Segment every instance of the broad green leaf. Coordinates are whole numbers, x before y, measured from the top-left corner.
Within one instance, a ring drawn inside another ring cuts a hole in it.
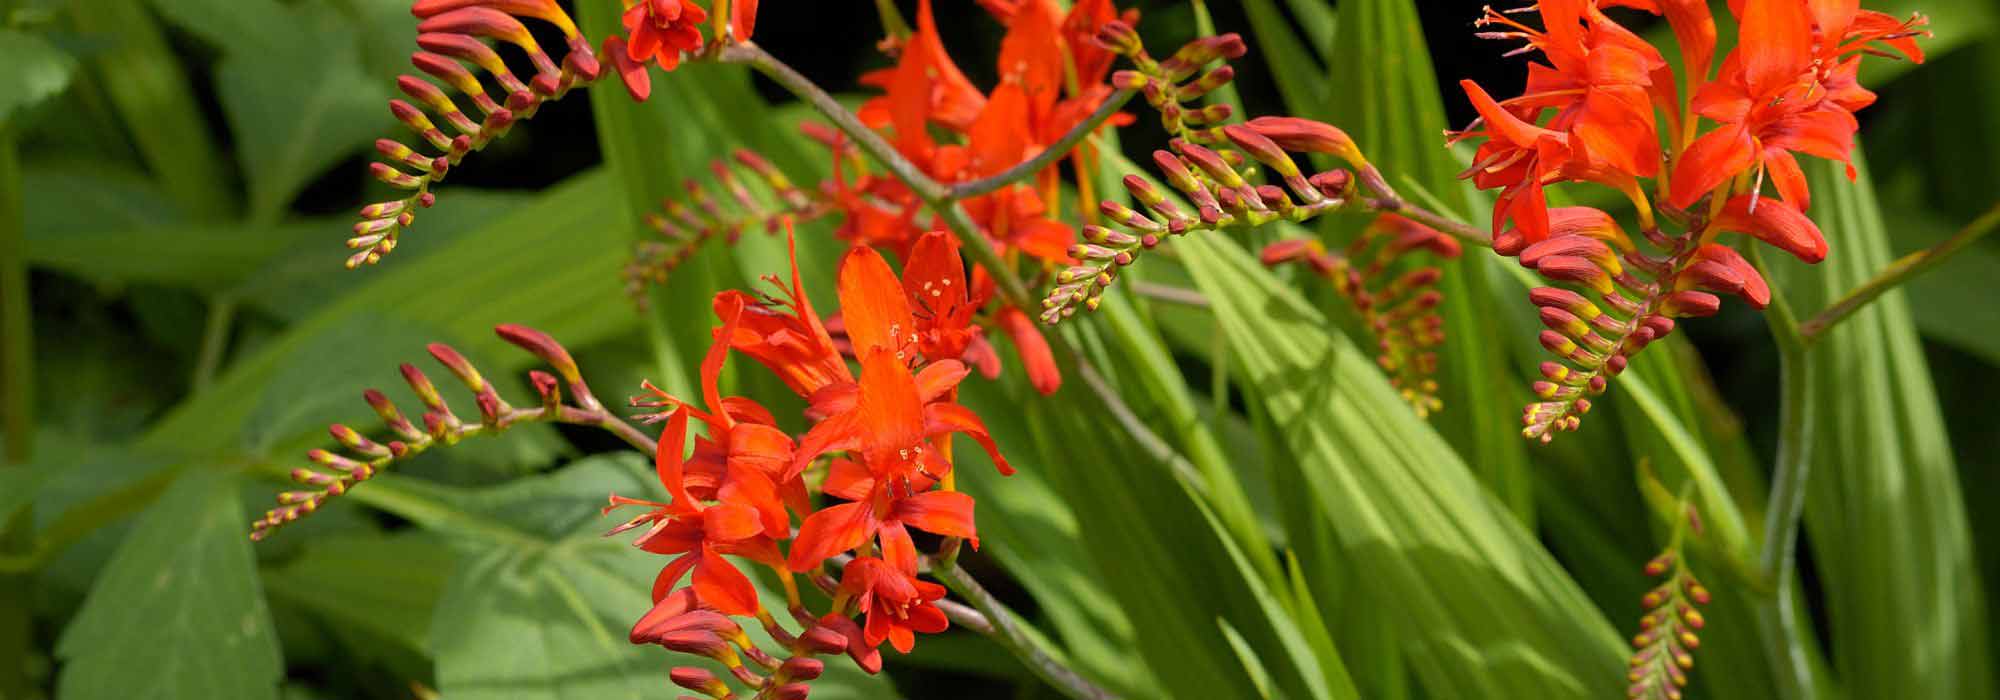
[[[648,463],[634,454],[586,459],[549,476],[528,478],[488,490],[448,498],[454,506],[514,533],[508,538],[489,538],[448,529],[467,553],[448,585],[433,619],[430,639],[441,693],[454,698],[648,698],[657,696],[671,665],[706,665],[694,657],[678,656],[656,647],[630,644],[626,631],[651,605],[650,589],[654,576],[667,559],[600,536],[606,525],[598,510],[606,492],[664,500]],[[894,697],[894,691],[884,678],[865,676],[841,658],[828,659],[826,675],[814,682],[814,698]]]
[[[1342,336],[1328,334],[1326,320],[1237,247],[1202,236],[1187,236],[1175,244],[1236,346],[1261,348],[1263,352],[1234,354],[1250,395],[1266,409],[1296,460],[1296,481],[1309,491],[1320,515],[1330,519],[1344,569],[1370,572],[1359,578],[1360,597],[1342,598],[1343,605],[1380,605],[1398,615],[1396,630],[1420,682],[1435,697],[1606,697],[1622,689],[1622,645],[1610,625],[1534,538],[1470,477],[1469,469],[1395,396],[1371,361]]]
[[[1055,401],[1034,401],[1023,405],[1053,487],[1071,504],[1098,575],[1134,624],[1139,652],[1159,685],[1179,697],[1238,697],[1247,694],[1254,684],[1215,625],[1222,618],[1264,654],[1263,662],[1276,687],[1287,697],[1352,697],[1351,689],[1327,687],[1327,676],[1279,602],[1185,480],[1122,439],[1122,429],[1078,405],[1059,392]],[[1159,572],[1134,577],[1130,572]]]
[[[201,472],[179,479],[139,521],[93,586],[85,605],[65,630],[56,651],[66,661],[58,680],[58,693],[65,698],[276,698],[276,684],[283,674],[279,651],[260,587],[233,480],[217,473]]]
[[[1805,522],[1832,632],[1835,672],[1851,697],[1986,698],[1993,694],[1983,596],[1956,467],[1929,372],[1903,291],[1891,291],[1829,332],[1812,347],[1812,377],[1825,401],[1816,410]],[[1773,279],[1806,316],[1870,277],[1891,260],[1886,229],[1861,158],[1854,164],[1864,175],[1850,184],[1838,163],[1815,161],[1806,166],[1814,197],[1813,217],[1831,244],[1828,260],[1813,268],[1786,259],[1773,265]]]
[[[145,0],[99,0],[68,14],[71,22],[82,36],[107,42],[107,48],[89,57],[92,78],[101,88],[112,109],[120,115],[136,149],[162,190],[170,193],[183,208],[203,218],[221,218],[233,201],[225,163],[210,132],[190,80]]]
[[[228,235],[278,238],[287,244],[250,267],[231,269],[225,279],[233,285],[223,291],[225,295],[290,321],[302,320],[343,297],[357,284],[355,273],[338,264],[328,264],[329,255],[340,255],[353,222],[348,216],[283,224],[260,233],[250,227],[215,226],[211,230]],[[419,228],[403,237],[395,252],[396,264],[409,264],[424,256],[450,250],[466,236],[482,234],[486,227],[532,199],[522,194],[464,188],[447,189],[435,206],[425,212]]]
[[[1135,628],[1103,580],[1095,575],[1078,521],[1065,499],[1052,490],[1047,472],[1064,466],[1041,462],[1036,454],[1018,448],[1007,453],[1018,473],[1000,478],[982,450],[955,451],[955,470],[967,491],[978,499],[977,520],[984,553],[1001,563],[1031,595],[1072,661],[1086,674],[1137,697],[1156,696],[1162,692],[1141,664],[1132,663],[1129,652],[1136,645]],[[981,415],[997,443],[1007,446],[1031,444],[1032,432],[995,382],[971,381],[961,386],[961,401]]]
[[[494,381],[536,361],[494,337],[491,327],[500,323],[518,323],[541,329],[566,344],[580,346],[631,330],[635,316],[621,294],[618,270],[625,260],[624,235],[615,225],[617,192],[603,173],[588,173],[571,179],[431,255],[407,262],[392,257],[378,266],[350,273],[354,285],[338,299],[251,355],[236,362],[209,390],[177,406],[157,423],[142,442],[159,450],[202,453],[234,446],[251,422],[265,387],[285,367],[306,358],[308,349],[338,337],[344,320],[361,313],[372,313],[412,325],[434,328],[469,356],[490,357],[498,363],[481,368]],[[406,361],[422,360],[421,346],[404,349]],[[617,396],[618,387],[600,387],[605,396]],[[327,258],[329,267],[341,265],[337,254]],[[524,394],[511,395],[516,404],[526,402]]]
[[[249,218],[259,222],[276,221],[300,189],[334,163],[383,133],[395,123],[384,106],[390,95],[387,87],[363,71],[353,20],[321,1],[285,6],[271,0],[153,0],[169,19],[218,47],[224,55],[215,72],[216,87],[236,141],[237,157],[249,191]]]
[[[1350,134],[1403,196],[1447,209],[1444,213],[1473,221],[1481,220],[1455,174],[1462,168],[1440,136],[1448,126],[1415,4],[1409,0],[1358,0],[1342,4],[1332,51],[1326,62],[1323,100],[1287,91],[1287,104],[1335,124]],[[1480,477],[1525,522],[1533,523],[1533,485],[1514,413],[1517,397],[1500,391],[1500,379],[1516,376],[1500,354],[1485,351],[1481,341],[1498,333],[1496,305],[1521,303],[1518,298],[1495,297],[1486,293],[1496,262],[1484,259],[1486,251],[1469,245],[1460,260],[1441,262],[1444,275],[1438,287],[1445,300],[1439,310],[1445,320],[1445,344],[1439,349],[1443,410],[1430,419]],[[1340,216],[1332,230],[1350,236],[1361,223]],[[1260,23],[1260,33],[1280,30]]]
[[[371,646],[354,650],[360,655],[421,654],[427,651],[428,626],[448,578],[454,553],[434,536],[412,531],[388,535],[373,533],[347,533],[309,538],[303,545],[300,555],[263,573],[264,584],[273,600],[297,605],[326,620],[329,628]]]
[[[66,250],[66,238],[90,236],[93,232],[122,231],[183,223],[187,218],[186,212],[157,184],[134,169],[103,163],[73,162],[34,162],[25,166],[21,183],[23,199],[34,204],[24,209],[22,223],[31,264],[81,265],[89,251]],[[208,251],[213,255],[227,259],[232,251]]]
[[[11,29],[0,29],[0,126],[13,123],[28,110],[61,93],[67,86],[76,67],[75,60],[39,36]]]

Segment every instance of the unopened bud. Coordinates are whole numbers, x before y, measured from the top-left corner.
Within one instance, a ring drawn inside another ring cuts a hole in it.
[[[1343,170],[1334,170],[1314,174],[1308,179],[1308,183],[1326,197],[1333,199],[1342,199],[1350,195],[1353,182],[1351,174]]]
[[[1354,141],[1342,130],[1334,126],[1313,120],[1294,117],[1267,117],[1253,119],[1245,123],[1247,127],[1270,139],[1285,150],[1294,152],[1323,153],[1334,155],[1356,167],[1364,167],[1368,162]]]
[[[714,698],[722,698],[728,696],[730,691],[727,685],[718,677],[708,670],[696,667],[677,667],[670,670],[670,680],[678,686],[699,692]]]
[[[1665,314],[1677,317],[1705,317],[1717,313],[1720,308],[1720,300],[1716,296],[1703,292],[1690,290],[1677,292],[1668,296],[1661,309]]]
[[[1134,56],[1143,51],[1143,44],[1135,29],[1129,24],[1117,20],[1101,25],[1094,36],[1095,41],[1103,48],[1121,56]]]
[[[826,654],[840,653],[846,650],[849,642],[847,638],[838,632],[823,626],[815,626],[805,632],[800,638],[807,646],[807,648],[817,653]]]
[[[1584,285],[1602,294],[1610,294],[1613,290],[1613,281],[1606,272],[1591,261],[1584,258],[1561,255],[1549,255],[1538,260],[1537,271],[1549,279],[1561,282],[1569,282]]]
[[[780,667],[778,673],[779,677],[792,681],[809,681],[817,678],[824,672],[824,663],[817,659],[806,657],[795,657],[785,661]]]

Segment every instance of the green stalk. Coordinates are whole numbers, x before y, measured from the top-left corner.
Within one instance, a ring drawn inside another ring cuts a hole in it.
[[[1798,606],[1793,598],[1797,539],[1806,498],[1811,456],[1814,393],[1806,344],[1793,313],[1782,295],[1775,295],[1766,316],[1781,357],[1781,392],[1779,440],[1759,562],[1760,577],[1770,585],[1770,594],[1758,602],[1757,615],[1768,663],[1773,672],[1781,700],[1809,700],[1814,697],[1813,676],[1805,648],[1798,644]]]
[[[208,314],[191,381],[191,390],[196,393],[203,391],[211,384],[219,369],[226,354],[238,303],[232,298],[219,295],[210,299]]]
[[[1944,262],[1957,253],[2000,227],[2000,202],[1946,240],[1930,248],[1909,254],[1891,263],[1874,277],[1853,289],[1810,319],[1799,325],[1797,331],[1805,345],[1813,343],[1838,324],[1888,291]]]
[[[32,456],[34,391],[32,322],[23,231],[20,174],[15,138],[11,125],[0,120],[0,391],[5,393],[0,399],[0,427],[4,427],[5,451],[0,468],[23,468]],[[26,697],[34,689],[26,668],[33,646],[32,623],[32,576],[0,575],[0,631],[0,676],[0,697]],[[0,522],[0,555],[31,549],[32,504],[8,521]]]
[[[5,463],[24,464],[32,457],[35,401],[32,312],[28,297],[29,289],[24,237],[20,171],[15,136],[11,125],[0,123],[0,390],[5,394],[0,399],[0,429],[6,440]]]
[[[971,603],[990,623],[992,633],[988,635],[1016,656],[1038,677],[1071,698],[1078,700],[1109,700],[1117,696],[1089,681],[1059,660],[1049,655],[1035,639],[1027,633],[1013,613],[971,576],[953,563],[941,563],[931,568],[931,573],[953,591]]]

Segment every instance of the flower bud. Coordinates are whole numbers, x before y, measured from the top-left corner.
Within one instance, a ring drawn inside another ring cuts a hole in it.
[[[1296,117],[1275,117],[1267,116],[1250,120],[1243,125],[1268,138],[1285,150],[1295,152],[1332,154],[1358,168],[1368,163],[1358,147],[1343,130],[1325,123]]]
[[[1826,257],[1828,246],[1818,226],[1809,218],[1788,203],[1768,202],[1751,210],[1754,195],[1739,195],[1727,203],[1722,214],[1711,225],[1719,230],[1746,233],[1789,253],[1810,264],[1817,263]]]
[[[718,677],[708,670],[696,667],[677,667],[670,670],[670,680],[677,685],[716,698],[727,697],[730,693],[728,686]]]
[[[824,672],[824,663],[817,659],[802,656],[788,659],[779,667],[778,676],[791,681],[809,681],[817,678]]]
[[[1715,314],[1720,309],[1720,300],[1713,295],[1703,292],[1690,290],[1676,292],[1668,296],[1661,308],[1665,314],[1676,317],[1705,317]]]
[[[1613,283],[1609,275],[1602,269],[1585,258],[1562,255],[1549,255],[1539,259],[1536,268],[1545,278],[1561,282],[1569,282],[1584,285],[1602,294],[1608,294],[1613,291]]]
[[[1344,199],[1350,194],[1353,181],[1351,173],[1343,170],[1334,170],[1314,174],[1308,179],[1308,183],[1326,197],[1334,199]]]
[[[384,447],[370,440],[351,428],[342,424],[331,424],[329,428],[329,432],[335,440],[347,448],[359,454],[376,458],[389,456],[389,451]]]
[[[817,653],[826,654],[840,653],[846,650],[848,646],[848,639],[841,634],[825,626],[816,626],[807,630],[800,638],[807,646],[807,648]]]
[[[1100,26],[1094,36],[1096,43],[1105,49],[1121,56],[1136,56],[1143,50],[1143,44],[1135,29],[1129,24],[1119,21],[1111,21]]]

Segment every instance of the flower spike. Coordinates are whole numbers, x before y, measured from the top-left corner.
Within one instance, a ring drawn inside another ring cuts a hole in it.
[[[506,134],[515,123],[532,118],[541,105],[560,98],[575,87],[596,81],[603,74],[598,56],[572,19],[552,0],[417,0],[410,11],[419,19],[418,51],[412,55],[412,65],[427,77],[400,75],[397,88],[414,102],[391,100],[390,111],[437,154],[433,155],[387,138],[376,145],[384,160],[371,165],[371,174],[379,181],[409,194],[363,207],[347,246],[356,251],[345,262],[349,269],[378,262],[396,248],[403,230],[414,223],[416,210],[432,206],[436,197],[430,190],[470,153],[480,150]],[[484,39],[503,41],[525,52],[536,71],[526,82],[515,76]],[[568,46],[560,62],[546,53],[523,22],[524,18],[556,26]],[[446,84],[479,111],[477,116],[467,112],[431,78]],[[473,70],[485,73],[504,91],[500,95],[489,94]],[[439,127],[432,115],[452,129],[452,134]]]
[[[290,477],[308,490],[283,492],[277,496],[278,505],[252,524],[251,540],[262,540],[283,526],[308,515],[398,462],[441,445],[451,445],[473,436],[499,434],[514,425],[531,422],[554,422],[611,427],[616,420],[596,404],[565,349],[540,331],[505,324],[496,330],[502,338],[520,345],[547,361],[563,376],[580,402],[578,406],[563,405],[553,377],[536,370],[532,383],[541,397],[536,408],[518,409],[509,404],[464,356],[448,345],[431,344],[428,351],[473,393],[481,416],[473,422],[456,415],[427,376],[411,364],[401,365],[402,375],[425,408],[419,427],[385,393],[371,388],[363,392],[364,399],[396,439],[379,442],[343,424],[329,426],[331,437],[354,456],[350,457],[324,449],[309,450],[307,458],[316,468],[297,468]]]

